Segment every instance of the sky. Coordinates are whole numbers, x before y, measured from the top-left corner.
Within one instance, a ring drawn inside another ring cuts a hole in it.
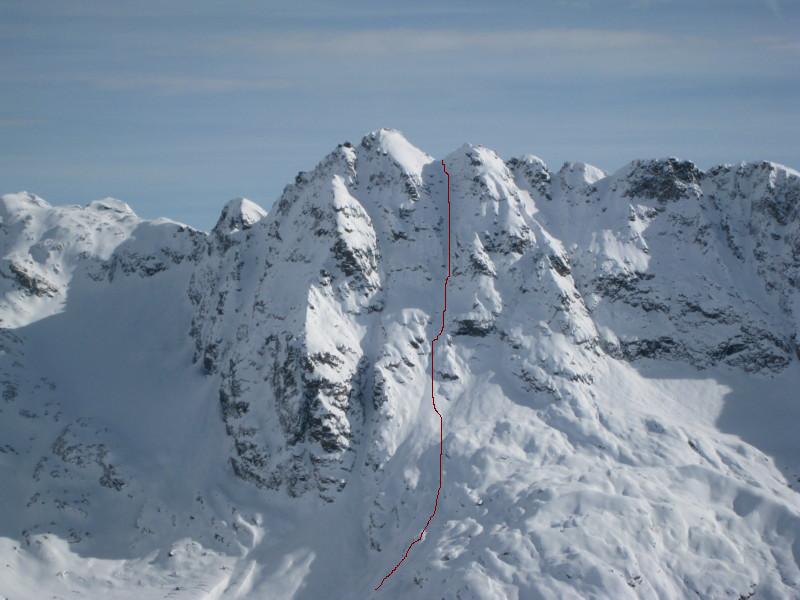
[[[439,2],[189,0],[118,2],[103,0],[1,0],[0,5],[0,193],[28,190],[55,204],[83,204],[108,195],[127,201],[142,217],[166,216],[203,229],[211,228],[226,200],[245,195],[268,209],[299,170],[309,170],[341,141],[357,142],[368,132],[384,126],[399,129],[417,146],[439,158],[466,142],[489,146],[505,158],[533,152],[556,170],[566,160],[589,162],[612,172],[634,158],[679,156],[702,166],[767,159],[800,169],[800,2],[796,0],[511,0]]]

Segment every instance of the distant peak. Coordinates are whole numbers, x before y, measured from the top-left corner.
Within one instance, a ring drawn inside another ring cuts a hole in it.
[[[408,173],[419,175],[424,167],[426,165],[433,161],[432,157],[409,142],[405,136],[398,130],[387,128],[382,128],[371,132],[364,137],[361,142],[361,147],[368,151],[376,152],[390,158]]]
[[[8,209],[29,209],[33,207],[44,208],[48,208],[51,206],[43,199],[36,195],[26,191],[16,192],[2,195],[2,204]]]
[[[517,158],[512,158],[509,162],[534,166],[538,167],[542,169],[547,169],[547,166],[544,160],[537,156],[532,154],[526,154],[522,156]]]
[[[482,146],[466,142],[464,142],[449,155],[447,156],[465,155],[469,156],[475,151],[480,148],[482,148]]]
[[[682,179],[693,179],[699,176],[701,171],[693,162],[675,157],[663,157],[665,158],[637,159],[632,161],[617,171],[614,175],[627,177],[632,176],[636,176],[647,173],[656,174],[663,176],[672,176]]]
[[[133,209],[126,203],[118,199],[111,197],[107,197],[90,202],[87,206],[88,209],[96,211],[111,211],[121,213],[126,213],[135,216]]]
[[[694,163],[673,157],[667,158],[634,160],[614,174],[612,178],[625,184],[627,196],[657,199],[663,202],[679,199],[690,196],[696,198],[701,194],[700,182],[703,177],[703,173]]]
[[[777,162],[771,161],[758,161],[754,162],[742,162],[739,168],[753,170],[761,170],[769,172],[781,173],[786,176],[795,177],[800,177],[800,172],[797,170]]]
[[[568,180],[573,181],[579,179],[584,183],[591,184],[607,176],[606,172],[599,168],[584,162],[565,162],[559,171],[559,174],[564,176]]]
[[[508,167],[515,173],[522,173],[528,178],[533,180],[546,181],[550,181],[550,172],[544,160],[539,157],[532,154],[527,154],[522,156],[509,159],[507,162]]]
[[[466,172],[475,172],[478,174],[483,174],[491,172],[504,175],[507,173],[507,168],[505,163],[496,152],[484,146],[465,143],[451,153],[444,159],[449,168],[451,167],[456,171],[462,170]]]
[[[234,232],[248,229],[264,217],[268,213],[264,209],[257,204],[245,198],[240,197],[233,199],[226,203],[213,230],[214,232],[224,234],[229,234]]]

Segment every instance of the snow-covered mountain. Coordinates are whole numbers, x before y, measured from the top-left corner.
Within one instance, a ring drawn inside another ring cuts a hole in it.
[[[638,160],[609,175],[584,163],[568,163],[555,173],[533,155],[505,161],[486,147],[465,145],[443,158],[451,177],[451,265],[445,333],[436,348],[436,398],[444,419],[444,483],[439,510],[424,539],[378,593],[372,589],[397,561],[430,515],[438,482],[439,424],[430,402],[430,341],[437,331],[447,259],[447,185],[440,162],[413,146],[397,131],[381,130],[337,147],[310,172],[300,172],[268,213],[245,198],[229,201],[210,234],[167,220],[143,221],[123,202],[107,198],[82,207],[55,207],[28,193],[4,195],[0,204],[0,598],[443,598],[448,599],[800,598],[800,267],[800,173],[771,162],[702,169],[677,159]]]

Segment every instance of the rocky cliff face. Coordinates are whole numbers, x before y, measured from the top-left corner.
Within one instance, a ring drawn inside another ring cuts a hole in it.
[[[209,235],[169,221],[141,221],[126,204],[109,199],[81,207],[52,207],[31,194],[4,195],[1,209],[3,363],[2,469],[17,474],[3,504],[15,507],[0,525],[0,536],[29,548],[47,535],[67,540],[78,572],[86,556],[115,560],[119,544],[152,553],[188,537],[213,559],[182,546],[181,577],[196,577],[207,559],[232,571],[207,582],[232,597],[269,592],[282,580],[281,597],[311,598],[337,584],[350,595],[364,596],[394,562],[430,512],[437,481],[438,424],[430,405],[430,340],[436,332],[447,258],[446,183],[440,164],[391,129],[337,147],[310,172],[300,172],[268,213],[243,198],[229,202]],[[702,169],[677,159],[635,161],[611,175],[584,163],[568,163],[555,173],[533,155],[505,161],[486,147],[465,145],[444,158],[452,180],[451,261],[445,334],[437,348],[435,381],[445,424],[445,484],[441,511],[424,542],[382,592],[390,597],[498,598],[503,597],[788,597],[800,584],[800,498],[791,487],[800,470],[789,422],[796,416],[800,314],[800,174],[769,162]],[[110,532],[104,514],[124,494],[123,511],[137,526]],[[161,490],[149,473],[153,467],[181,476]],[[128,561],[125,576],[140,577],[142,567]],[[162,585],[156,568],[145,587]]]

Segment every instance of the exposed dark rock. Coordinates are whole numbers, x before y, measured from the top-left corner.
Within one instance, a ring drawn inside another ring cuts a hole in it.
[[[7,262],[8,268],[17,284],[24,290],[31,295],[39,297],[55,297],[59,292],[57,287],[43,278],[28,271],[23,267],[11,261],[3,261]],[[7,278],[9,277],[0,268],[0,275]]]
[[[459,335],[479,337],[483,337],[491,333],[495,330],[495,325],[493,321],[486,321],[474,319],[464,319],[455,321],[455,329],[454,334]]]
[[[686,196],[690,188],[698,186],[702,177],[702,172],[692,163],[688,161],[680,161],[674,158],[664,160],[650,161],[635,161],[631,172],[628,178],[628,186],[624,196],[635,198],[651,198],[663,202],[674,201]]]
[[[548,256],[548,258],[551,265],[556,272],[563,277],[568,276],[571,272],[567,258],[552,254]]]

